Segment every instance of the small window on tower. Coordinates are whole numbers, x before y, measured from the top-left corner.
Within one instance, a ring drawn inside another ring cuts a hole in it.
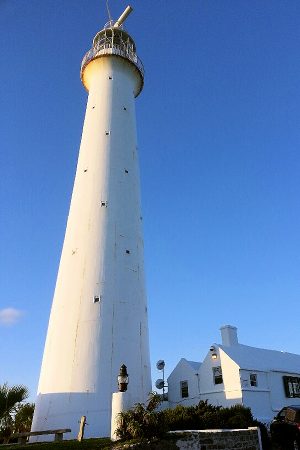
[[[112,76],[109,76],[109,79],[112,80],[113,79]]]
[[[122,109],[126,111],[128,109],[126,107],[122,107],[124,108]]]
[[[185,398],[189,397],[188,386],[188,381],[185,380],[180,382],[181,398]]]
[[[94,303],[98,303],[100,301],[100,297],[97,295],[95,295],[94,298]]]
[[[128,174],[128,170],[126,169],[125,168],[125,173]]]
[[[107,136],[110,135],[110,131],[106,131],[105,133]]]
[[[126,250],[126,254],[130,254],[130,250]]]

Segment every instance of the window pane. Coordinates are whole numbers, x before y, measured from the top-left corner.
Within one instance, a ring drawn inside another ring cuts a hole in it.
[[[213,374],[214,384],[221,384],[223,383],[222,372],[222,368],[220,367],[214,367],[213,370]]]
[[[299,397],[300,397],[300,378],[298,377],[283,376],[283,380],[285,391],[286,397],[290,398]]]
[[[188,389],[188,381],[182,381],[180,382],[181,396],[183,398],[187,398],[189,396]]]
[[[250,385],[254,387],[257,387],[257,374],[250,374]]]

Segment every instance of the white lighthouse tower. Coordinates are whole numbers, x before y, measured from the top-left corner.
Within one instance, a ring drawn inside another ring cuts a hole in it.
[[[144,78],[142,64],[137,55],[134,41],[121,25],[132,9],[128,7],[115,23],[111,21],[95,36],[92,47],[83,58],[81,69],[81,80],[89,94],[72,197],[43,358],[32,430],[72,428],[71,439],[77,435],[79,418],[84,415],[88,424],[85,435],[91,437],[110,435],[112,393],[117,390],[117,377],[122,364],[126,364],[129,377],[128,392],[133,403],[145,401],[151,387],[146,297],[145,293],[142,226],[135,113],[135,99],[142,91]]]

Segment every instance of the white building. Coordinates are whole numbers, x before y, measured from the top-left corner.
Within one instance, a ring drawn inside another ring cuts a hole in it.
[[[300,404],[300,355],[272,350],[262,349],[244,345],[238,343],[236,327],[228,325],[221,328],[222,344],[213,344],[210,348],[207,355],[202,363],[190,362],[183,358],[179,362],[168,378],[168,398],[170,407],[174,407],[179,404],[188,405],[196,404],[201,400],[205,400],[214,405],[231,406],[235,404],[241,404],[251,408],[254,417],[264,422],[269,422],[283,406]]]

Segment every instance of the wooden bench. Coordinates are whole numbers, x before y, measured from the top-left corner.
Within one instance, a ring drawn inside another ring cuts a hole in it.
[[[71,432],[71,429],[58,429],[56,430],[48,430],[40,431],[26,432],[16,433],[12,435],[11,435],[10,439],[18,439],[18,444],[26,444],[27,440],[28,437],[41,435],[45,435],[54,434],[54,441],[62,441],[63,439],[63,434],[66,433]]]

